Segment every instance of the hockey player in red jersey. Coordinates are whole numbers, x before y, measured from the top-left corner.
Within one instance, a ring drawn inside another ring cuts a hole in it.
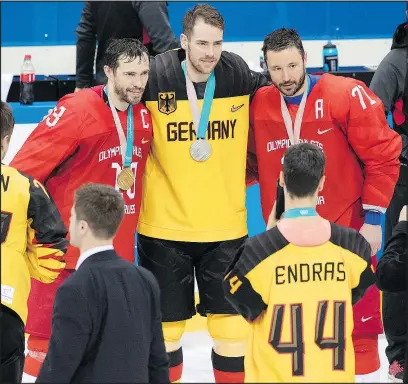
[[[337,224],[357,229],[370,243],[374,260],[382,242],[381,216],[387,210],[399,173],[399,155],[401,151],[401,139],[388,125],[384,115],[381,101],[361,82],[354,79],[325,74],[321,76],[306,75],[306,57],[300,37],[295,31],[282,28],[271,33],[265,39],[263,48],[264,54],[273,85],[259,89],[252,102],[250,112],[252,127],[249,134],[247,181],[249,185],[256,182],[260,184],[262,210],[265,221],[268,220],[276,199],[276,183],[282,167],[282,160],[285,150],[290,146],[299,142],[308,142],[319,146],[325,153],[327,160],[325,187],[319,196],[317,210],[322,217]],[[378,334],[382,333],[379,290],[373,286],[367,292],[362,300],[354,306],[354,325],[353,340],[356,358],[356,375],[364,375],[377,371],[380,366],[378,350]]]
[[[55,108],[34,130],[15,157],[11,165],[36,178],[45,185],[55,201],[67,228],[75,190],[82,185],[88,183],[108,184],[121,191],[125,201],[125,215],[114,241],[115,248],[119,255],[130,261],[134,261],[134,240],[140,207],[142,190],[142,177],[152,137],[152,126],[150,113],[140,101],[148,79],[149,65],[149,56],[147,50],[137,39],[122,39],[112,40],[105,54],[105,72],[108,78],[106,87],[100,86],[67,95],[60,100]],[[77,249],[70,247],[66,255],[66,269],[54,284],[47,285],[33,281],[29,302],[29,310],[26,331],[29,335],[28,344],[29,353],[25,365],[25,373],[36,377],[47,350],[51,329],[51,317],[54,298],[56,290],[75,268],[79,254]]]

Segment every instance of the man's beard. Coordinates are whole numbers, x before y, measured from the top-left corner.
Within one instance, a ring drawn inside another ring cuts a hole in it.
[[[141,92],[140,96],[130,97],[128,96],[126,88],[121,88],[116,84],[115,83],[114,89],[115,93],[119,96],[120,99],[125,102],[132,105],[135,105],[139,103],[142,97],[144,89],[140,88],[136,88],[135,90],[140,90]]]
[[[292,96],[296,94],[303,86],[305,82],[306,76],[306,69],[304,69],[304,71],[301,77],[298,82],[281,83],[279,84],[274,83],[274,84],[284,96]],[[287,91],[284,90],[283,86],[289,84],[296,84],[296,85],[293,91],[291,91],[288,95]]]

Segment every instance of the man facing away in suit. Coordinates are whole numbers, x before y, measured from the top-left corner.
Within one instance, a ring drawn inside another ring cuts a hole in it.
[[[76,191],[70,219],[70,243],[80,249],[80,257],[76,266],[76,272],[66,279],[57,291],[53,308],[52,329],[49,351],[45,359],[36,382],[81,383],[169,383],[168,360],[164,344],[161,322],[159,286],[150,272],[123,259],[116,254],[113,247],[113,239],[124,215],[124,203],[121,193],[109,186],[98,184],[86,184]]]

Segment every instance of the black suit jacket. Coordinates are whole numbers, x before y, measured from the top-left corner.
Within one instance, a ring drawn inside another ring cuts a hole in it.
[[[376,269],[377,285],[380,290],[387,292],[402,292],[408,288],[407,276],[406,273],[408,266],[408,256],[406,247],[408,236],[407,227],[408,229],[408,224],[405,220],[399,222],[394,228],[391,238],[387,242],[384,249],[384,252],[377,265]]]
[[[112,249],[92,255],[81,264],[77,271],[67,278],[57,291],[54,304],[52,322],[52,333],[48,352],[36,382],[59,383],[169,383],[168,357],[165,350],[161,322],[159,287],[153,275],[148,271],[120,258]]]

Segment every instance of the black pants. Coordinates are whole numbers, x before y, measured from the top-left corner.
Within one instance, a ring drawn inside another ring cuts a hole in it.
[[[8,383],[21,383],[23,374],[25,355],[24,353],[25,349],[24,326],[23,322],[17,314],[4,305],[1,305],[0,322],[1,348],[0,382],[3,384]]]
[[[390,363],[396,360],[402,363],[405,359],[407,336],[407,330],[408,306],[406,300],[406,292],[394,293],[384,293],[382,306],[384,331],[388,344],[386,348],[386,354]],[[398,222],[400,213],[403,206],[408,204],[408,168],[402,166],[399,180],[395,188],[392,200],[386,214],[385,239],[386,243],[390,237],[393,229]]]
[[[236,256],[239,249],[245,241],[246,236],[238,239],[207,243],[185,242],[158,239],[138,234],[138,249],[139,265],[151,271],[157,279],[161,292],[161,313],[163,322],[172,322],[186,320],[192,317],[197,312],[204,316],[208,314],[238,314],[232,306],[225,298],[222,286],[226,271]],[[194,284],[194,277],[196,277],[199,293],[200,303],[196,309],[195,305]]]

